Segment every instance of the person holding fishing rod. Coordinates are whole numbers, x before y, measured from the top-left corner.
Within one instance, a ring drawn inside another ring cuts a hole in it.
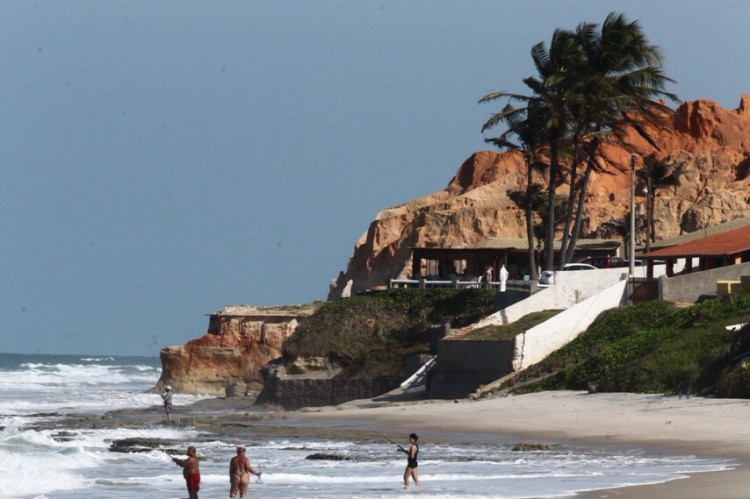
[[[404,489],[408,489],[409,485],[410,477],[413,478],[415,484],[418,488],[420,484],[418,473],[418,461],[417,461],[419,449],[417,433],[411,433],[409,436],[410,446],[408,450],[399,445],[398,445],[398,450],[407,454],[407,465],[404,474]]]
[[[165,392],[160,396],[163,398],[165,411],[168,422],[172,422],[173,402],[173,394],[172,389],[170,385],[165,385]]]
[[[235,498],[239,490],[239,498],[246,498],[250,480],[249,473],[256,475],[260,481],[262,473],[253,469],[249,459],[245,456],[246,448],[242,446],[238,446],[236,450],[237,455],[231,459],[229,471],[230,475],[230,498]]]
[[[172,458],[172,461],[179,466],[183,468],[183,477],[185,478],[186,484],[190,499],[199,499],[198,493],[200,489],[200,475],[199,460],[195,446],[189,446],[187,452],[187,459]]]

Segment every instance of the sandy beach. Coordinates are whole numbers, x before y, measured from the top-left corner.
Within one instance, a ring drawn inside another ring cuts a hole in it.
[[[424,447],[437,443],[477,444],[504,442],[541,444],[618,449],[641,449],[654,454],[690,455],[723,459],[736,463],[736,468],[729,471],[697,473],[667,483],[585,492],[575,496],[589,499],[615,498],[745,499],[750,497],[750,431],[746,430],[750,416],[750,400],[666,396],[655,394],[609,393],[588,393],[584,391],[549,391],[539,393],[492,398],[473,401],[468,399],[398,401],[383,397],[373,400],[358,400],[335,406],[310,408],[294,411],[281,411],[255,406],[251,398],[211,398],[177,408],[179,424],[195,428],[206,434],[220,435],[229,439],[253,433],[267,437],[293,435],[297,437],[382,441],[382,437],[402,442],[410,432],[417,432]],[[114,410],[101,417],[72,415],[66,424],[54,423],[55,428],[142,427],[163,421],[162,407],[154,406],[147,409],[139,408]]]
[[[430,401],[385,403],[369,401],[357,401],[334,407],[317,408],[285,413],[273,422],[282,425],[306,425],[344,431],[366,426],[394,436],[416,430],[425,441],[451,438],[483,439],[498,435],[513,435],[540,443],[562,443],[588,445],[623,445],[655,450],[735,459],[739,466],[731,471],[695,474],[690,477],[662,484],[584,493],[580,497],[595,498],[623,498],[678,497],[683,499],[728,498],[749,498],[750,432],[746,431],[750,415],[750,401],[742,399],[680,398],[672,396],[620,393],[595,393],[568,391],[552,391],[484,400]]]

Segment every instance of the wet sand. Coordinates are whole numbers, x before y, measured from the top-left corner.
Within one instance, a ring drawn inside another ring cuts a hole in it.
[[[335,407],[312,409],[286,415],[287,421],[296,425],[308,423],[317,427],[370,427],[402,439],[407,432],[416,431],[429,440],[449,438],[487,439],[497,435],[513,435],[537,442],[608,446],[623,445],[668,453],[679,453],[736,459],[739,467],[729,471],[695,474],[690,477],[660,484],[582,493],[581,498],[672,498],[691,499],[750,498],[750,431],[745,430],[750,422],[750,401],[742,399],[683,398],[623,393],[606,393],[592,394],[570,391],[551,391],[539,393],[477,401],[468,400],[393,404],[386,406],[359,401]]]

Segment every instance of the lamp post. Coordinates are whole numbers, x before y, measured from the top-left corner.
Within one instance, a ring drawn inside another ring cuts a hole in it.
[[[635,263],[634,265],[635,249],[635,172],[638,155],[633,153],[631,157],[630,202],[630,230],[629,253],[629,271],[630,277],[634,277]]]

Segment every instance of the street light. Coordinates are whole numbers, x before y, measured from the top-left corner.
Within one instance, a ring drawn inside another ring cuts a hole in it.
[[[635,249],[635,172],[638,155],[634,153],[631,156],[631,173],[630,186],[631,190],[630,195],[630,231],[629,254],[629,271],[630,277],[634,277],[635,263],[634,265]]]

